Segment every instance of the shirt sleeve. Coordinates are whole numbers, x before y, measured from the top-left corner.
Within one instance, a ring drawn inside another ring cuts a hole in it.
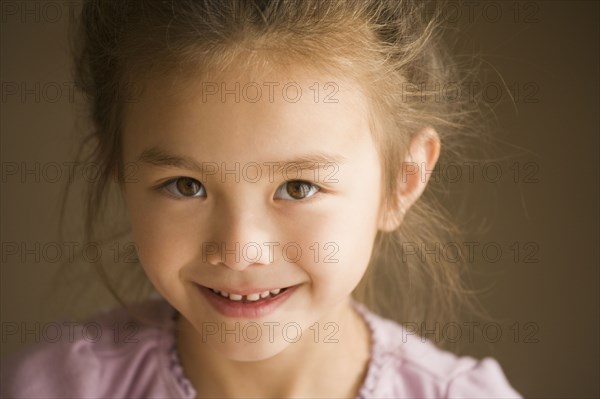
[[[450,381],[445,397],[450,398],[522,398],[520,394],[514,390],[508,381],[497,361],[491,358],[484,358],[476,363],[471,369],[462,372]]]
[[[90,355],[84,346],[79,343],[70,346],[59,343],[46,343],[42,345],[37,345],[9,359],[3,359],[2,363],[0,396],[4,398],[46,398],[73,397],[88,398],[87,393],[96,389],[99,379],[99,368],[95,358]]]
[[[39,342],[0,360],[0,398],[24,398],[28,399],[57,398],[97,399],[102,398],[161,398],[194,398],[196,394],[191,385],[184,377],[176,356],[172,318],[175,311],[166,301],[159,299],[131,306],[131,312],[118,308],[113,311],[103,313],[83,324],[78,322],[69,333],[61,333],[59,339],[54,342]],[[99,333],[95,336],[88,336],[83,327],[93,323]],[[134,334],[115,334],[115,328],[125,331],[126,326],[135,327]],[[133,313],[139,317],[133,318]]]

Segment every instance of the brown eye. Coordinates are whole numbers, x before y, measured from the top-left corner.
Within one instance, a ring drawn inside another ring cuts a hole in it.
[[[288,182],[286,186],[286,191],[292,198],[297,199],[301,199],[307,196],[310,190],[310,186],[303,182],[295,181],[293,182]]]
[[[320,190],[319,188],[313,184],[305,181],[301,181],[290,181],[285,183],[277,189],[277,193],[282,199],[295,200],[301,200],[309,197],[313,195]]]
[[[170,193],[178,197],[199,197],[205,195],[205,190],[201,183],[194,179],[187,177],[182,177],[175,179],[168,183],[164,188]]]

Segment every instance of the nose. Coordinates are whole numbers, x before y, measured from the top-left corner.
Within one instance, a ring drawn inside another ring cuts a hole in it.
[[[270,238],[270,224],[265,212],[242,205],[234,208],[230,207],[220,209],[213,214],[211,241],[203,243],[202,253],[204,262],[214,265],[221,265],[237,271],[242,271],[253,265],[266,265],[273,262],[275,243]]]

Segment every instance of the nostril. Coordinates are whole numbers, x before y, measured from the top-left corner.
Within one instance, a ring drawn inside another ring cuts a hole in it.
[[[255,242],[249,242],[242,245],[238,242],[231,244],[224,242],[203,242],[201,250],[201,259],[204,264],[209,264],[215,266],[224,266],[236,270],[242,270],[253,265],[266,265],[272,263],[273,259],[271,259],[272,248],[266,245]]]

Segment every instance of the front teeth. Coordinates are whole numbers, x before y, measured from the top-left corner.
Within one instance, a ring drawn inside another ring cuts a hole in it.
[[[255,293],[247,295],[246,299],[249,301],[255,301],[259,299],[260,298],[260,294],[258,293]]]
[[[282,289],[276,289],[265,291],[258,293],[252,293],[244,296],[237,294],[230,294],[226,292],[214,289],[210,289],[215,293],[220,295],[233,301],[245,301],[252,302],[256,301],[260,299],[264,299],[270,296],[275,296],[281,293]]]

